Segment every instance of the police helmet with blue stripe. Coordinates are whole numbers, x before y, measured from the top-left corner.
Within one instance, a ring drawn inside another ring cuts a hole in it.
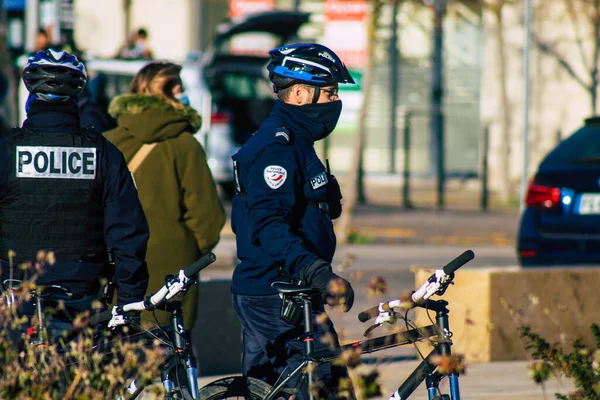
[[[274,85],[275,92],[298,83],[319,87],[324,87],[344,83],[355,83],[348,70],[339,57],[331,50],[325,46],[318,44],[292,44],[269,50],[271,60],[267,67],[269,74],[269,78]]]
[[[87,75],[84,64],[78,60],[76,56],[63,51],[48,49],[48,50],[37,52],[34,56],[30,57],[23,71],[23,80],[28,91],[38,99],[43,101],[54,102],[65,101],[76,98],[83,90],[87,81]]]

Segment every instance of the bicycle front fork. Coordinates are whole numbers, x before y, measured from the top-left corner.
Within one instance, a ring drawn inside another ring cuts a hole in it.
[[[177,370],[180,365],[180,361],[183,361],[184,367],[186,371],[186,377],[190,393],[193,399],[197,399],[199,390],[197,376],[197,365],[196,360],[191,351],[191,344],[187,339],[184,328],[183,317],[183,313],[179,302],[174,302],[170,305],[174,304],[171,319],[171,327],[173,331],[175,349],[174,365],[167,366],[162,372],[161,377],[165,390],[168,395],[176,390],[173,380],[173,373],[177,374]],[[176,374],[175,379],[180,378]]]
[[[443,375],[436,373],[430,373],[426,379],[426,383],[428,392],[429,400],[460,400],[460,396],[458,380],[458,374],[454,373],[450,373],[448,377],[450,385],[450,396],[441,394],[438,388],[438,383],[443,377]],[[439,337],[438,352],[441,357],[451,357],[451,337],[452,335],[449,328],[448,316],[448,312],[445,308],[438,310],[436,317],[438,326],[440,330]]]
[[[458,374],[452,373],[445,375],[437,372],[434,360],[437,356],[447,357],[451,357],[451,332],[449,328],[448,317],[447,303],[442,301],[429,302],[429,308],[436,311],[436,324],[439,331],[438,344],[434,350],[419,365],[415,370],[392,396],[389,400],[406,400],[424,380],[426,383],[429,400],[460,400],[460,396],[458,380]],[[448,376],[450,387],[450,395],[441,395],[438,385],[444,376]]]
[[[429,375],[426,380],[428,395],[429,400],[460,400],[460,396],[458,382],[458,375],[454,374],[448,375],[450,386],[450,390],[451,396],[442,394],[439,390],[438,385],[439,381],[441,380],[441,376]]]

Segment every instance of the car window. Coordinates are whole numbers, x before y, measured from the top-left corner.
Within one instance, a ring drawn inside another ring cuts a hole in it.
[[[234,35],[230,38],[222,42],[218,48],[217,53],[220,54],[230,54],[263,56],[267,55],[269,50],[279,45],[281,38],[274,34],[267,32],[245,32]]]
[[[260,77],[238,74],[222,74],[220,77],[220,85],[215,86],[215,92],[218,93],[217,97],[223,97],[244,100],[259,100],[272,98],[272,90],[268,82]]]
[[[584,127],[559,144],[546,158],[543,162],[541,166],[550,166],[568,164],[579,164],[583,165],[588,164],[600,164],[600,127]]]
[[[106,74],[106,82],[105,93],[107,97],[111,99],[121,94],[127,93],[129,91],[129,87],[134,76],[127,75],[113,74]]]

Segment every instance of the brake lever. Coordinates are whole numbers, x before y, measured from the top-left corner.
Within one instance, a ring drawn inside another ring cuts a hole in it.
[[[448,278],[443,282],[441,284],[439,290],[435,292],[436,295],[441,296],[442,296],[450,285],[454,285],[453,278],[454,280],[454,273],[449,274],[451,275],[447,275]]]
[[[365,337],[369,337],[367,336],[375,329],[382,325],[383,324],[380,323],[372,325],[364,332],[363,336]]]
[[[376,328],[384,324],[385,323],[393,324],[397,321],[397,317],[396,313],[392,310],[388,311],[381,311],[378,315],[375,320],[375,324],[371,326],[365,331],[364,335],[365,337]]]
[[[195,280],[188,278],[182,269],[177,277],[170,275],[166,278],[166,282],[168,290],[165,300],[169,300],[176,296],[180,297],[184,295],[193,282],[195,284]]]

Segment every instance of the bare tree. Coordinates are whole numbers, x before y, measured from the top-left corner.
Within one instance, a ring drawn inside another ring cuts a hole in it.
[[[343,181],[344,207],[344,211],[337,223],[337,237],[338,243],[342,244],[347,243],[351,230],[352,215],[357,201],[359,201],[362,182],[362,168],[363,162],[366,131],[368,105],[370,100],[372,90],[371,90],[374,67],[374,44],[380,16],[383,4],[383,0],[370,0],[370,7],[367,31],[367,46],[366,51],[367,57],[361,83],[363,92],[362,104],[359,113],[359,123],[353,146],[353,156],[349,172]]]
[[[563,0],[567,17],[571,24],[574,36],[574,41],[579,57],[570,59],[565,53],[574,44],[566,42],[562,38],[552,41],[544,40],[539,32],[532,32],[532,38],[534,43],[541,52],[555,59],[559,66],[587,92],[589,96],[591,113],[595,114],[597,109],[600,55],[600,0]],[[582,67],[585,72],[578,72]],[[568,47],[564,47],[565,42]],[[577,67],[577,63],[582,64]]]
[[[511,183],[510,173],[511,167],[511,130],[512,126],[511,107],[508,91],[508,82],[507,51],[505,37],[505,20],[503,15],[504,7],[509,2],[506,0],[486,0],[484,3],[485,8],[490,12],[494,19],[495,23],[495,28],[493,31],[493,40],[495,45],[496,65],[497,80],[499,87],[500,121],[500,132],[501,136],[500,155],[500,165],[498,169],[500,176],[500,200],[505,203],[509,202],[514,194],[513,186]]]

